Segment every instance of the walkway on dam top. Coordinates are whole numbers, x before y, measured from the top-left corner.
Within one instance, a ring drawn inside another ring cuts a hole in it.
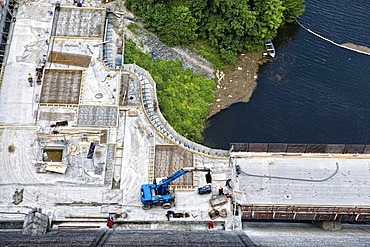
[[[276,154],[258,154],[231,152],[231,162],[233,167],[237,167],[235,174],[236,178],[234,190],[238,203],[242,205],[306,205],[321,206],[325,205],[330,206],[359,206],[370,207],[370,160],[368,154],[361,157],[353,155],[330,155],[308,154],[293,156],[283,156]]]

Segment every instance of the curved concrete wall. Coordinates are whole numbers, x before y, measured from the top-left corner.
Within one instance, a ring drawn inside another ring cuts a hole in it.
[[[168,139],[173,143],[194,153],[211,157],[215,157],[219,158],[222,157],[229,158],[229,151],[218,149],[213,149],[191,141],[182,136],[175,131],[172,127],[166,120],[162,114],[157,104],[156,84],[149,72],[134,64],[125,64],[123,69],[136,75],[141,85],[142,105],[144,106],[145,112],[148,118],[152,124],[162,136]]]

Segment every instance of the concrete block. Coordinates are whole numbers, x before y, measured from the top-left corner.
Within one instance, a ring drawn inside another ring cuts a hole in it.
[[[49,229],[49,218],[48,216],[41,213],[35,211],[31,211],[31,212],[27,214],[24,221],[22,234],[25,235],[35,236],[40,235],[44,235]]]
[[[317,225],[324,230],[333,231],[338,231],[342,230],[342,226],[340,221],[320,221],[316,222],[316,226]]]

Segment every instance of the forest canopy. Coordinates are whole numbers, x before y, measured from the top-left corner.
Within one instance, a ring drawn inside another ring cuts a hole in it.
[[[126,7],[144,22],[145,27],[149,30],[157,34],[161,41],[170,46],[174,46],[179,45],[186,46],[197,40],[206,40],[219,54],[225,64],[235,63],[237,54],[245,50],[251,51],[261,49],[264,42],[268,39],[272,39],[276,36],[278,28],[288,22],[292,22],[297,17],[303,13],[305,9],[304,0],[192,0],[127,0]]]
[[[170,46],[184,46],[192,49],[207,59],[218,69],[227,64],[235,63],[238,54],[245,50],[249,51],[261,49],[265,41],[276,36],[278,28],[288,22],[291,22],[305,11],[304,0],[170,0],[126,0],[126,8],[132,12],[144,23],[144,27],[158,36],[160,40]],[[183,70],[180,61],[164,61],[160,59],[154,61],[150,54],[140,52],[130,40],[125,46],[125,63],[134,63],[149,71],[156,83],[158,102],[162,113],[169,123],[178,133],[191,140],[200,143],[203,139],[201,133],[209,111],[209,104],[215,99],[215,81],[205,79],[203,75],[196,75],[190,70]]]

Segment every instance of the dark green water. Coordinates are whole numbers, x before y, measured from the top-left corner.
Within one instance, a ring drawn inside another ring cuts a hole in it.
[[[211,118],[203,134],[205,138],[204,144],[211,147],[228,149],[231,142],[276,142],[299,143],[319,143],[370,144],[370,56],[357,53],[335,46],[311,34],[297,25],[291,25],[279,31],[278,37],[274,40],[277,56],[274,60],[262,66],[259,71],[258,85],[249,103],[237,103]],[[306,12],[300,19],[303,24],[312,30],[338,43],[353,43],[370,47],[370,21],[368,12],[370,8],[370,1],[360,0],[349,1],[339,0],[306,0]]]

